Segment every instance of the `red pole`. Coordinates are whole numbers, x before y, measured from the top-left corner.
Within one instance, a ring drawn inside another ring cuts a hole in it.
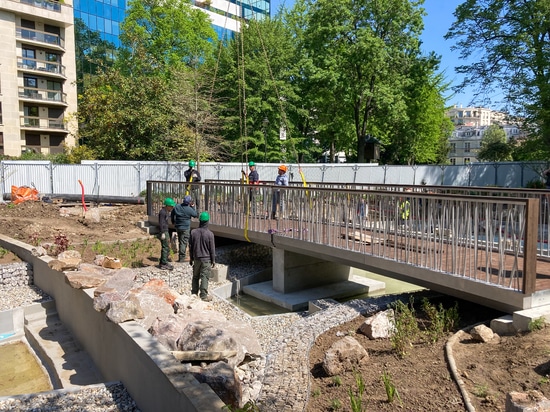
[[[85,212],[87,211],[87,208],[85,204],[85,200],[84,187],[82,182],[80,181],[82,180],[78,180],[79,184],[80,184],[82,193],[81,198],[82,205]]]

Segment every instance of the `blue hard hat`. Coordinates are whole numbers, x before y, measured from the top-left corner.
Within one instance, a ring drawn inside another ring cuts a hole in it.
[[[186,195],[183,200],[183,204],[187,204],[187,205],[191,203],[192,199],[191,196],[187,195]]]

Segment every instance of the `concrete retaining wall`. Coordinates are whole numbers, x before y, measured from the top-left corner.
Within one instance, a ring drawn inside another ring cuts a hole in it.
[[[61,320],[81,345],[90,355],[106,381],[121,381],[142,411],[220,411],[224,404],[208,385],[199,383],[191,374],[185,373],[181,364],[174,359],[170,352],[136,322],[126,322],[118,325],[108,321],[104,313],[93,310],[93,289],[85,290],[74,289],[66,282],[64,274],[49,268],[48,263],[53,258],[32,256],[31,246],[0,234],[0,246],[13,252],[34,268],[34,284],[52,297],[55,301],[58,314]]]

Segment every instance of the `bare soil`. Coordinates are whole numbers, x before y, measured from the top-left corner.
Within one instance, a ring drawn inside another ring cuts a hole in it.
[[[365,385],[361,411],[414,411],[447,412],[467,410],[457,382],[452,376],[444,346],[452,333],[432,344],[422,339],[413,344],[405,357],[399,357],[393,349],[390,340],[370,340],[357,331],[366,318],[361,317],[326,332],[317,339],[310,353],[310,369],[312,377],[311,392],[307,412],[328,411],[352,411],[349,390],[357,397],[357,376],[361,376]],[[469,333],[458,332],[458,341],[451,347],[459,377],[463,382],[471,404],[478,411],[505,411],[506,394],[513,391],[520,392],[536,390],[550,398],[550,327],[541,330],[510,336],[497,337],[489,343],[481,343],[474,341]],[[355,372],[346,373],[338,378],[328,377],[322,367],[325,351],[345,334],[352,334],[368,352],[369,357],[366,363],[357,368]],[[461,324],[459,329],[482,322],[488,326],[490,320],[503,314],[463,301],[459,301]],[[389,376],[399,395],[400,401],[396,398],[390,404],[382,378],[383,373]]]
[[[365,318],[359,318],[328,331],[317,339],[310,352],[311,394],[307,412],[339,410],[351,411],[349,392],[357,393],[357,376],[350,372],[340,376],[341,384],[337,384],[334,378],[326,376],[321,366],[325,351],[344,334],[352,334],[367,350],[370,359],[355,372],[360,374],[365,384],[365,390],[362,399],[362,410],[383,412],[388,411],[465,411],[466,407],[457,384],[452,377],[444,349],[448,336],[434,343],[419,341],[412,345],[404,359],[396,355],[389,340],[371,340],[356,331]],[[136,225],[147,218],[145,205],[101,205],[98,209],[100,221],[96,223],[86,217],[81,206],[28,201],[17,205],[0,204],[0,233],[32,245],[55,244],[56,239],[66,237],[69,246],[82,252],[84,262],[92,262],[99,245],[137,239],[150,245],[146,247],[133,248],[133,259],[145,265],[157,265],[160,252],[159,241],[153,236],[148,235]],[[464,334],[453,347],[453,354],[460,377],[464,383],[471,402],[477,411],[504,411],[506,393],[513,391],[526,391],[535,389],[550,397],[550,327],[539,331],[500,338],[491,343],[475,343],[468,334]],[[458,304],[461,320],[460,329],[483,321],[488,325],[490,320],[503,314],[460,300]],[[389,404],[381,377],[384,372],[390,377],[401,398]],[[19,260],[15,255],[0,251],[0,264]],[[444,305],[452,306],[456,300],[448,299]],[[124,245],[118,252],[123,253]]]
[[[27,201],[17,205],[11,204],[0,204],[0,234],[5,235],[34,246],[45,246],[51,256],[56,254],[56,243],[78,250],[82,253],[84,262],[92,262],[98,250],[105,251],[103,246],[116,242],[126,242],[137,239],[150,243],[151,247],[144,247],[136,252],[144,255],[135,259],[141,259],[145,265],[158,263],[158,257],[160,253],[160,243],[138,226],[138,223],[147,220],[146,205],[108,205],[102,204],[98,206],[91,205],[87,207],[87,213],[80,205],[56,204],[37,201]],[[0,264],[12,262],[19,259],[10,253],[0,253]],[[92,216],[100,216],[97,222]]]

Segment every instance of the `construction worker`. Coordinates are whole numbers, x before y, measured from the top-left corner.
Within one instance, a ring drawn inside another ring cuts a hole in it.
[[[411,206],[409,201],[408,198],[402,199],[404,198],[400,198],[399,207],[399,220],[400,224],[403,224],[409,219],[410,215],[410,210]]]
[[[201,178],[200,173],[195,169],[196,163],[193,159],[188,162],[188,169],[184,172],[184,176],[187,182],[200,182]],[[199,210],[200,192],[200,186],[196,185],[189,184],[186,189],[186,194],[191,196],[196,209]]]
[[[199,215],[199,227],[192,230],[189,241],[190,261],[190,265],[193,266],[193,272],[191,294],[198,294],[203,301],[211,301],[212,299],[208,292],[208,284],[211,273],[211,269],[215,267],[215,238],[213,233],[208,229],[209,217],[208,212],[204,211]]]
[[[259,185],[259,175],[256,169],[256,165],[252,160],[248,164],[249,171],[248,175],[243,169],[242,172],[244,179],[244,183],[255,185]],[[258,188],[251,188],[249,191],[249,196],[250,212],[254,215],[256,212],[256,196],[258,193]],[[247,208],[245,208],[245,212],[248,212]]]
[[[170,238],[169,231],[169,220],[172,211],[175,205],[175,201],[171,198],[166,198],[164,201],[164,206],[160,209],[158,217],[160,234],[159,232],[158,238],[161,243],[161,254],[159,262],[159,268],[165,270],[172,270],[173,266],[168,263],[169,249],[170,251],[169,242]]]
[[[186,256],[186,251],[190,235],[191,227],[191,217],[199,217],[194,206],[191,196],[186,195],[181,204],[176,204],[171,213],[171,219],[177,231],[178,243],[178,263],[184,263]]]
[[[272,210],[271,219],[277,219],[277,205],[279,205],[279,213],[282,217],[284,206],[284,202],[282,198],[283,195],[278,188],[273,192],[272,205]],[[278,169],[278,174],[275,181],[275,185],[288,186],[289,182],[287,175],[286,176],[287,169],[286,165],[280,165]]]

